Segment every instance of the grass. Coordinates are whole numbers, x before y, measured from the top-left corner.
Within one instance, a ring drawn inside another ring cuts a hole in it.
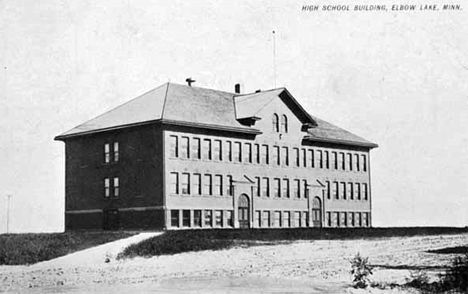
[[[65,233],[52,233],[30,234],[6,234],[0,235],[0,265],[18,265],[31,264],[55,258],[108,242],[135,235],[127,232],[67,232]]]
[[[162,255],[168,255],[192,251],[213,250],[219,250],[226,249],[238,246],[251,246],[276,244],[280,242],[289,242],[297,240],[328,240],[394,237],[409,237],[419,235],[430,235],[453,234],[468,233],[468,228],[428,227],[412,227],[410,228],[357,228],[353,229],[345,228],[324,228],[258,229],[244,230],[236,229],[222,230],[224,229],[204,230],[189,230],[167,231],[162,235],[145,240],[137,244],[132,245],[126,248],[123,252],[119,254],[118,259],[131,258],[138,256],[147,257]]]

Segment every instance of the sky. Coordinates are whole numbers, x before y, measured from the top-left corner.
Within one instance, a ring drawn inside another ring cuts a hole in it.
[[[0,0],[0,233],[6,231],[7,195],[12,195],[10,207],[10,232],[54,232],[64,230],[64,143],[52,140],[57,135],[168,81],[184,84],[187,77],[195,78],[196,86],[233,92],[235,83],[241,83],[244,92],[274,88],[273,29],[275,33],[277,87],[286,87],[308,112],[378,144],[379,148],[371,151],[373,226],[468,226],[468,37],[468,6],[458,11],[421,11],[347,12],[302,11],[302,4],[343,4],[337,1],[169,1],[131,0],[69,1]],[[345,1],[349,6],[374,2],[365,0],[358,3]]]

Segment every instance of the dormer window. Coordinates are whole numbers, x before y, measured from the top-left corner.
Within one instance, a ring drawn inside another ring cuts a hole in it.
[[[273,127],[273,131],[275,132],[279,132],[279,118],[277,114],[275,112],[273,115],[272,121]]]
[[[288,120],[286,115],[282,115],[281,120],[281,132],[286,133],[288,133]]]

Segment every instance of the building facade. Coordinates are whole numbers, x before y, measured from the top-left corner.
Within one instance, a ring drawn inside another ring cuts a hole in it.
[[[308,114],[285,88],[257,92],[249,94],[231,93],[167,83],[55,138],[65,142],[66,157],[65,230],[90,229],[154,229],[335,227],[370,227],[372,222],[371,205],[370,150],[377,145]]]

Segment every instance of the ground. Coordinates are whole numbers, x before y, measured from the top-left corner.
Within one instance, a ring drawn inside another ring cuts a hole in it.
[[[30,266],[0,266],[0,292],[15,293],[55,293],[59,292],[76,293],[121,293],[125,292],[144,293],[224,293],[267,292],[284,293],[408,293],[401,290],[358,290],[351,288],[350,266],[349,261],[357,252],[369,257],[370,263],[376,266],[372,280],[381,283],[403,283],[410,274],[409,269],[426,268],[433,279],[442,268],[449,264],[454,255],[429,253],[425,251],[456,246],[466,246],[468,242],[468,233],[455,235],[400,237],[348,240],[297,241],[285,244],[259,246],[212,251],[192,252],[148,258],[138,258],[123,260],[115,260],[115,251],[111,253],[101,248],[98,254],[89,253],[93,258],[91,263],[84,254],[67,257]],[[106,263],[104,258],[110,258],[110,262]],[[141,234],[131,238],[141,238]]]

